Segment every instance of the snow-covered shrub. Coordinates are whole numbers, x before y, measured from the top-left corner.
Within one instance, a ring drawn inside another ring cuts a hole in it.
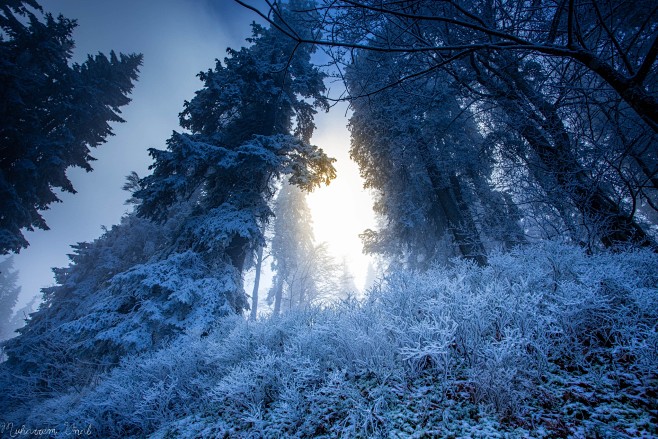
[[[361,304],[351,300],[342,303],[331,309],[326,310],[315,318],[310,332],[300,334],[292,340],[291,346],[301,353],[305,352],[318,358],[329,369],[342,368],[353,374],[369,372],[387,375],[393,372],[398,366],[396,360],[396,345],[385,323],[387,317],[379,306],[373,302]]]
[[[389,275],[363,302],[347,301],[329,308],[310,308],[250,323],[237,315],[220,318],[209,332],[189,331],[153,352],[126,358],[119,367],[85,387],[33,406],[23,420],[79,424],[90,421],[97,437],[195,438],[200,437],[330,437],[489,436],[498,429],[507,427],[510,437],[565,435],[587,436],[628,426],[658,435],[650,426],[650,388],[656,384],[658,256],[648,252],[588,255],[580,249],[553,243],[546,243],[492,256],[486,268],[456,259],[449,267],[436,267],[423,273],[401,271]],[[631,406],[614,396],[631,385],[634,394]],[[615,420],[604,413],[617,406]],[[502,425],[515,418],[517,427]]]

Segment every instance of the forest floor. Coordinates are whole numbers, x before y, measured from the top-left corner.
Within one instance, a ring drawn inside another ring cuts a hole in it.
[[[239,314],[221,317],[209,333],[184,332],[159,349],[128,357],[108,373],[99,375],[84,388],[66,389],[50,398],[41,398],[17,410],[9,419],[16,425],[58,425],[60,429],[83,422],[99,437],[170,439],[228,438],[233,439],[288,438],[511,438],[658,438],[658,255],[648,252],[587,254],[580,249],[556,243],[528,247],[490,257],[490,265],[483,268],[461,260],[420,273],[403,270],[391,273],[362,300],[345,300],[329,306],[300,308],[281,315],[249,321]]]
[[[547,376],[543,385],[537,387],[533,397],[516,403],[521,407],[516,413],[502,416],[495,414],[495,407],[488,407],[477,403],[477,390],[466,380],[454,380],[451,389],[441,389],[431,378],[419,379],[399,394],[399,411],[394,410],[395,416],[391,421],[391,438],[424,438],[437,437],[452,439],[468,437],[475,438],[658,438],[658,374],[646,382],[631,373],[605,371],[598,373],[595,369],[586,373],[574,371],[570,373],[562,371]]]

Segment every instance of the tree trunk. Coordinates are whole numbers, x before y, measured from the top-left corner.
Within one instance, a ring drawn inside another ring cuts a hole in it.
[[[275,289],[274,305],[273,314],[275,316],[280,314],[282,298],[283,286],[283,280],[278,274],[276,278]]]
[[[255,269],[255,277],[254,286],[252,294],[252,303],[250,316],[250,320],[255,321],[257,316],[258,309],[259,291],[259,287],[263,257],[263,247],[259,246],[257,253],[257,257]]]
[[[457,245],[463,257],[475,261],[479,266],[484,266],[488,264],[486,253],[473,218],[470,211],[464,202],[461,192],[460,184],[458,178],[453,175],[449,178],[450,185],[447,187],[441,184],[440,171],[433,161],[431,157],[426,157],[428,174],[436,200],[442,211],[444,217],[448,222],[450,230]]]
[[[572,141],[554,105],[546,101],[543,96],[533,90],[519,71],[518,63],[506,57],[502,63],[506,66],[499,71],[487,60],[482,63],[499,81],[483,75],[481,69],[476,66],[478,81],[492,93],[497,95],[496,101],[514,123],[517,131],[525,139],[532,150],[540,160],[542,165],[556,180],[559,187],[581,213],[586,221],[597,226],[597,233],[602,244],[608,248],[624,243],[629,243],[649,246],[653,244],[651,239],[632,218],[624,214],[620,206],[611,199],[600,185],[593,181],[572,152]],[[532,114],[536,108],[540,114]]]

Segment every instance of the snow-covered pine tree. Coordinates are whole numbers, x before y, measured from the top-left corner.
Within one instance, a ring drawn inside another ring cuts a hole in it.
[[[190,133],[174,133],[168,142],[168,150],[150,150],[154,158],[153,174],[142,180],[143,189],[134,194],[143,201],[138,207],[138,214],[157,220],[166,219],[169,205],[178,200],[196,197],[197,207],[186,221],[176,242],[172,247],[172,254],[190,251],[202,258],[214,273],[219,268],[236,284],[227,290],[225,296],[233,310],[240,311],[248,306],[241,288],[241,276],[247,257],[264,244],[263,226],[273,215],[268,203],[275,193],[274,184],[286,174],[291,184],[307,191],[334,178],[333,159],[328,158],[322,150],[308,143],[314,129],[313,117],[317,108],[328,109],[324,94],[324,74],[309,63],[313,47],[307,46],[298,47],[275,28],[266,28],[253,23],[252,46],[237,51],[229,49],[229,56],[222,63],[218,61],[215,68],[199,75],[205,85],[185,107],[181,115],[181,124]],[[293,10],[309,6],[307,1],[291,1],[288,6]]]
[[[261,225],[273,215],[268,205],[276,181],[286,175],[293,184],[308,190],[335,177],[332,161],[320,149],[309,144],[316,108],[327,109],[322,73],[310,64],[311,47],[298,48],[276,30],[254,24],[250,47],[229,51],[229,56],[212,70],[199,74],[205,85],[185,107],[180,119],[186,133],[173,132],[165,150],[150,150],[154,158],[153,174],[137,182],[132,175],[126,187],[133,192],[131,200],[140,200],[135,212],[95,242],[77,245],[69,268],[56,270],[58,285],[44,290],[44,302],[20,335],[5,346],[8,359],[2,371],[5,404],[30,407],[30,399],[55,396],[74,386],[85,386],[99,373],[113,368],[127,355],[156,350],[183,332],[204,336],[222,316],[244,310],[248,306],[242,284],[242,271],[251,252],[264,242]],[[301,8],[305,2],[291,2]]]
[[[127,105],[142,59],[142,55],[98,54],[90,57],[82,64],[69,64],[74,44],[71,35],[76,25],[74,20],[45,14],[40,20],[41,8],[35,0],[14,0],[0,4],[0,169],[0,253],[18,252],[29,245],[22,230],[49,229],[40,212],[59,200],[54,188],[76,193],[66,174],[67,167],[76,166],[91,172],[93,159],[89,149],[101,145],[112,132],[109,122],[124,122],[120,116],[120,107]]]
[[[354,111],[350,121],[352,144],[350,155],[357,163],[366,186],[375,190],[374,210],[383,218],[378,231],[368,230],[362,234],[366,251],[401,258],[408,266],[425,268],[435,261],[458,255],[473,260],[482,265],[486,264],[488,251],[493,243],[511,246],[523,240],[515,209],[503,194],[493,189],[490,183],[493,161],[471,112],[460,103],[459,91],[444,72],[436,71],[396,84],[416,68],[417,59],[386,53],[369,53],[364,51],[357,54],[347,72],[346,81]]]
[[[170,220],[163,225],[132,215],[123,218],[120,224],[108,229],[98,240],[74,244],[69,267],[53,269],[57,285],[42,289],[42,303],[16,337],[6,341],[3,346],[8,360],[0,366],[0,407],[29,407],[34,400],[54,396],[75,386],[84,386],[100,373],[116,365],[124,355],[149,349],[170,335],[180,303],[178,298],[192,287],[185,288],[188,274],[197,270],[190,261],[181,261],[181,267],[175,272],[164,271],[158,262],[175,232],[179,228],[188,206],[177,206],[178,215],[172,211]],[[163,282],[165,277],[170,286],[180,286],[179,294],[169,297],[159,293],[156,282]],[[139,283],[136,279],[137,275],[146,273]]]

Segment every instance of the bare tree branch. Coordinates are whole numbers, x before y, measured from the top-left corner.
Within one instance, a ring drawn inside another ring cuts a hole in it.
[[[485,20],[462,7],[452,0],[446,2],[467,20],[441,15],[427,15],[408,12],[401,8],[392,8],[393,3],[383,4],[368,4],[362,1],[349,0],[333,1],[325,11],[327,15],[330,9],[363,11],[415,22],[431,22],[442,23],[460,29],[475,31],[476,35],[460,44],[423,44],[421,40],[412,45],[385,43],[368,38],[363,42],[357,42],[341,40],[333,32],[331,39],[315,38],[303,38],[298,33],[285,29],[257,8],[247,4],[242,0],[234,0],[240,4],[255,12],[289,37],[301,44],[310,44],[334,48],[345,48],[377,52],[409,54],[418,53],[446,53],[455,60],[461,58],[453,56],[452,52],[495,51],[499,50],[528,52],[551,57],[558,57],[578,61],[610,86],[654,131],[658,133],[658,99],[640,86],[651,70],[658,55],[658,38],[655,38],[638,71],[632,76],[627,76],[619,71],[602,55],[586,47],[584,38],[577,22],[575,1],[569,0],[566,6],[567,20],[567,45],[532,41],[509,32],[501,31],[486,25]],[[631,61],[625,58],[624,52],[610,29],[605,28],[602,17],[599,22],[605,32],[624,60],[624,64],[632,75]],[[553,20],[553,27],[557,28],[562,8],[557,7]],[[483,42],[473,41],[478,36],[483,37],[494,37],[498,40]],[[549,41],[555,41],[556,29],[552,29]],[[579,48],[575,43],[576,38],[580,41]],[[330,21],[336,26],[341,22]]]

